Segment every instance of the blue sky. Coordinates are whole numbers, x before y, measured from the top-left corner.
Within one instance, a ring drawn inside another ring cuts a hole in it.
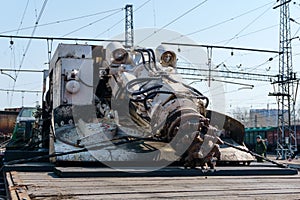
[[[41,16],[33,36],[94,38],[109,39],[124,32],[124,18],[125,12],[122,8],[127,4],[132,4],[134,11],[134,29],[152,28],[172,30],[188,37],[199,44],[221,45],[274,50],[278,50],[279,44],[279,9],[272,9],[277,0],[253,0],[249,1],[233,0],[216,0],[198,1],[194,0],[184,1],[177,0],[169,1],[145,0],[125,1],[121,0],[103,1],[90,0],[82,1],[60,0],[49,0]],[[47,42],[43,40],[39,41],[32,40],[28,50],[24,57],[23,55],[28,44],[28,40],[13,39],[14,44],[10,45],[10,38],[0,38],[0,68],[19,69],[43,69],[47,68],[48,57],[47,52]],[[0,9],[0,35],[22,35],[31,36],[33,28],[41,12],[44,1],[32,0],[11,0],[2,2]],[[212,62],[216,65],[223,63],[232,71],[238,71],[267,74],[278,74],[278,59],[274,54],[234,51],[232,56],[229,50],[213,50]],[[237,81],[242,83],[255,85],[253,90],[243,90],[240,85],[224,84],[228,112],[236,107],[259,108],[267,107],[267,103],[271,107],[276,108],[276,102],[274,97],[268,97],[268,93],[274,91],[272,86],[269,82]],[[42,76],[38,73],[32,74],[20,73],[15,84],[12,79],[5,75],[0,75],[1,89],[12,89],[13,85],[19,90],[42,90]],[[17,107],[22,104],[32,106],[34,102],[41,99],[40,94],[1,92],[0,110],[6,107]],[[294,71],[300,72],[299,66],[300,40],[294,40],[292,44],[293,52],[293,61]],[[291,17],[300,22],[299,1],[292,1],[290,5]],[[291,22],[292,36],[298,36],[300,24]],[[53,41],[53,52],[56,47],[61,41]],[[181,15],[203,2],[202,4],[183,16]],[[176,40],[169,38],[169,42],[180,41],[180,37]],[[274,57],[273,61],[266,62],[270,57]],[[151,43],[152,36],[147,39]],[[206,49],[198,50],[206,52]],[[22,65],[19,63],[24,59]],[[16,75],[11,73],[12,77]]]

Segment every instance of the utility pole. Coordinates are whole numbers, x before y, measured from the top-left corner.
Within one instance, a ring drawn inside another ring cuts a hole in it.
[[[292,0],[280,0],[279,5],[275,6],[273,9],[280,8],[280,34],[279,49],[281,53],[279,56],[279,71],[278,80],[272,83],[277,85],[278,91],[274,93],[270,93],[270,96],[276,96],[278,103],[278,119],[277,142],[277,159],[285,159],[293,154],[297,149],[297,139],[295,121],[295,101],[294,86],[297,79],[296,77],[296,73],[293,72],[292,61],[291,33],[290,22],[290,15],[289,4]]]
[[[133,6],[131,5],[126,5],[125,8],[125,47],[128,48],[132,48],[130,47],[134,46],[134,38],[133,21]]]

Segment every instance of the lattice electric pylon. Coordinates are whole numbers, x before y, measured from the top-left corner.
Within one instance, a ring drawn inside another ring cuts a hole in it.
[[[131,5],[126,5],[125,8],[125,47],[128,48],[132,47],[134,44],[134,38],[133,21],[133,6]]]
[[[295,120],[295,95],[294,88],[295,90],[296,75],[293,71],[292,60],[291,34],[290,21],[290,15],[289,4],[290,0],[280,0],[279,5],[273,8],[280,8],[280,39],[279,48],[280,52],[279,59],[279,71],[278,80],[273,83],[277,85],[277,91],[271,95],[276,96],[278,103],[278,120],[277,143],[277,158],[285,159],[289,156],[293,155],[294,152],[297,151],[297,140]]]

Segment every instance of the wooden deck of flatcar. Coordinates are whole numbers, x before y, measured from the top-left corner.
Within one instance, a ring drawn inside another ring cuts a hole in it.
[[[166,171],[170,172],[170,176],[159,176],[159,174],[138,175],[135,173],[130,176],[123,176],[118,172],[113,173],[113,170],[92,168],[88,169],[80,168],[64,168],[60,167],[55,170],[59,170],[63,173],[69,173],[66,177],[56,171],[41,172],[19,171],[7,171],[5,174],[8,185],[8,191],[12,199],[113,199],[248,199],[279,199],[283,200],[288,199],[300,199],[300,176],[297,171],[294,175],[280,174],[278,170],[273,175],[269,174],[258,173],[258,175],[236,174],[232,176],[229,174],[220,174],[216,176],[212,174],[199,172],[198,176],[194,170],[182,170],[174,167],[165,169]],[[236,170],[250,169],[248,167],[217,167],[217,171]],[[267,169],[268,166],[253,166],[253,170]],[[103,172],[102,176],[91,176],[93,172]],[[105,170],[109,175],[104,176]],[[88,177],[84,173],[91,173]],[[269,166],[270,170],[275,167]],[[280,169],[284,171],[290,169]]]

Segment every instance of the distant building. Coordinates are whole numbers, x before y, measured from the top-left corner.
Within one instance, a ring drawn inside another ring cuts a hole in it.
[[[278,109],[250,109],[249,123],[249,127],[277,127],[278,125]],[[284,112],[285,117],[289,117],[288,116],[287,110],[286,112]]]

